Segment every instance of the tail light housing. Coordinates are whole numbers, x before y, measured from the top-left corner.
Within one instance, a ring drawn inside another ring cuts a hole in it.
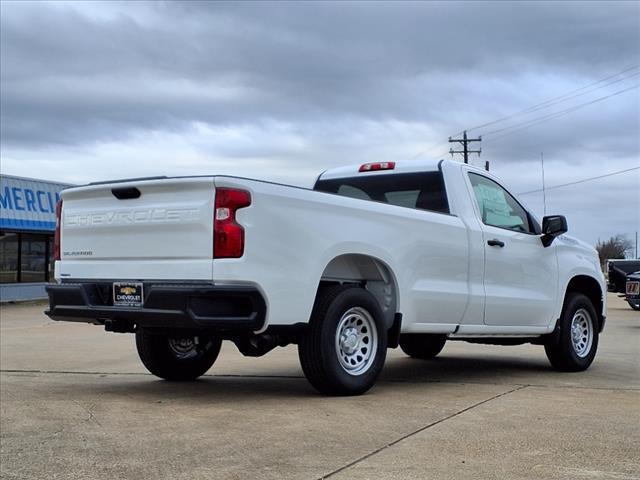
[[[59,200],[56,205],[56,222],[54,238],[54,242],[53,249],[54,249],[53,256],[54,261],[61,260],[61,225],[62,209],[62,205],[63,201]]]
[[[387,170],[391,170],[395,169],[395,162],[377,162],[375,163],[367,163],[360,166],[359,171],[360,173],[365,172],[378,171]]]
[[[242,257],[244,250],[244,229],[236,220],[236,213],[238,209],[251,205],[251,196],[249,192],[241,189],[223,188],[217,188],[215,196],[214,225],[214,258],[237,258]]]

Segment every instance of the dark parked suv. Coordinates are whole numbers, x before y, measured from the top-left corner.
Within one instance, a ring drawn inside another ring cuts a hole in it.
[[[640,296],[638,293],[638,281],[640,281],[640,260],[607,260],[608,284],[608,291],[619,293],[621,297],[625,297],[630,306],[635,310],[640,310]]]
[[[640,271],[627,275],[626,280],[626,299],[630,306],[635,310],[640,310]]]

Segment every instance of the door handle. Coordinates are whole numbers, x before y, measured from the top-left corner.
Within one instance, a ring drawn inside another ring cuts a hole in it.
[[[492,240],[488,240],[487,243],[490,246],[496,246],[502,248],[505,246],[505,243],[497,239],[490,239]]]

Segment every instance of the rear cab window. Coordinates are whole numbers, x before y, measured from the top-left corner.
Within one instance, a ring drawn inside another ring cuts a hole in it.
[[[318,180],[313,190],[341,195],[348,197],[386,203],[398,206],[449,214],[450,210],[442,175],[441,171],[409,173],[398,173],[379,175],[372,175],[362,174],[352,177]]]

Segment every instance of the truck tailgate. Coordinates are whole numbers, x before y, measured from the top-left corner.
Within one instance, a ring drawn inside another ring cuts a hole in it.
[[[61,262],[56,262],[56,279],[149,279],[168,280],[177,279],[212,281],[214,186],[214,177],[192,177],[132,181],[86,186],[62,192]]]

